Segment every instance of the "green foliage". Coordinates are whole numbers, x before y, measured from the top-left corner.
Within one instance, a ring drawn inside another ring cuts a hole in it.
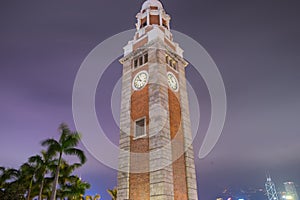
[[[97,193],[94,197],[89,195],[88,196],[84,196],[86,197],[81,199],[83,200],[100,200],[101,198],[102,197],[98,194]]]
[[[0,200],[30,200],[37,196],[39,200],[46,199],[56,199],[56,191],[57,193],[57,198],[64,199],[80,199],[85,193],[86,189],[90,189],[90,184],[81,180],[78,176],[73,175],[74,170],[82,166],[86,161],[86,157],[83,151],[77,148],[77,146],[80,140],[80,134],[77,132],[72,132],[65,123],[59,126],[60,138],[56,140],[52,138],[42,141],[42,146],[46,146],[47,150],[42,150],[40,154],[29,157],[27,162],[22,165],[19,169],[13,169],[2,167],[0,165]],[[79,159],[80,163],[70,163],[63,159],[63,155],[71,155],[75,156]]]
[[[11,168],[7,169],[3,167],[1,167],[0,182],[0,199],[3,200],[21,200],[25,199],[24,195],[26,191],[26,189],[24,185],[22,183],[20,179],[20,171],[16,170]]]
[[[80,199],[83,195],[85,192],[85,190],[90,188],[90,184],[81,180],[82,179],[77,176],[69,176],[67,180],[62,186],[61,184],[60,194],[61,192],[61,197],[66,197],[70,199]]]
[[[109,188],[107,191],[110,195],[112,198],[112,200],[116,200],[117,198],[117,189],[115,188],[111,190]]]
[[[54,176],[54,179],[52,187],[52,191],[51,195],[50,200],[56,200],[56,196],[57,188],[59,180],[60,169],[62,164],[63,155],[73,155],[78,157],[82,165],[86,162],[86,157],[83,151],[75,147],[79,144],[80,138],[80,134],[77,132],[72,132],[66,124],[61,124],[59,128],[59,130],[61,133],[60,137],[58,141],[54,139],[49,139],[45,140],[42,142],[42,146],[47,146],[47,150],[51,155],[55,155],[58,160]]]

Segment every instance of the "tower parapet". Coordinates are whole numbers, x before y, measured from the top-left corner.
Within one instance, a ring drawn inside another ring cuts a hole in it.
[[[137,49],[145,45],[146,44],[158,39],[162,40],[164,44],[165,44],[169,51],[173,52],[183,58],[183,51],[178,44],[173,41],[173,36],[170,30],[170,22],[171,18],[165,11],[161,2],[157,0],[148,0],[144,2],[144,3],[140,12],[136,16],[137,21],[136,26],[136,32],[134,36],[133,40],[129,41],[127,45],[124,48],[124,56],[128,55]]]

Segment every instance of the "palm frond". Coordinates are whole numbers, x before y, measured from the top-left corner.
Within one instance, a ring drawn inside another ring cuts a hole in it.
[[[63,124],[62,122],[59,126],[59,130],[62,130],[69,129],[68,125],[67,124],[63,122]]]
[[[80,163],[75,163],[70,166],[73,170],[74,170],[82,166],[82,164]]]
[[[41,156],[39,155],[34,155],[36,156],[32,156],[28,158],[28,162],[31,163],[35,163],[42,164],[43,162],[43,160]]]
[[[41,142],[41,145],[44,146],[60,146],[59,141],[58,143],[55,139],[51,138],[49,139],[47,139]]]
[[[54,139],[46,139],[48,140],[44,140],[41,144],[43,145],[41,146],[46,146],[48,147],[47,152],[48,156],[47,154],[47,157],[51,158],[49,157],[53,157],[57,155],[57,153],[62,151],[62,148],[59,142],[58,142]]]
[[[17,179],[20,175],[20,171],[12,168],[9,168],[4,170],[2,176],[1,174],[1,179],[5,181],[8,180],[13,179]]]
[[[83,151],[79,149],[75,148],[67,148],[69,149],[65,149],[64,152],[66,155],[76,155],[79,159],[82,164],[84,164],[86,161],[86,157]]]
[[[58,164],[58,160],[57,160],[50,162],[48,165],[48,169],[53,172],[55,172],[56,169]]]
[[[69,148],[77,146],[80,140],[80,136],[77,132],[77,134],[71,134],[67,136],[62,144],[64,148]]]
[[[115,187],[114,189],[110,190],[112,189],[107,189],[107,191],[110,195],[112,198],[112,200],[116,200],[117,198],[117,190]]]
[[[67,136],[71,134],[71,132],[67,124],[63,123],[61,125],[60,123],[59,130],[59,131],[61,135],[59,141],[61,143],[66,140]]]
[[[42,158],[44,161],[46,163],[52,160],[55,155],[56,155],[56,152],[55,151],[50,152],[52,151],[49,152],[47,149],[47,151],[43,150],[41,151],[42,157]],[[54,148],[52,149],[54,150]]]

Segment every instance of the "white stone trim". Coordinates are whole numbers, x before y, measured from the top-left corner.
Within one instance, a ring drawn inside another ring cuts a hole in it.
[[[197,187],[196,174],[194,160],[194,155],[192,143],[192,137],[190,120],[189,109],[188,97],[187,93],[186,82],[185,71],[183,66],[180,66],[179,71],[179,82],[181,90],[180,94],[181,92],[180,98],[182,119],[181,120],[184,136],[185,164],[186,172],[187,178],[186,176],[187,184],[188,196],[188,200],[198,200],[197,191]]]
[[[147,26],[150,25],[150,13],[148,9],[147,12]]]
[[[133,51],[133,45],[131,41],[130,42],[129,41],[127,45],[123,47],[124,52],[124,56],[128,55],[129,54]]]
[[[130,107],[131,85],[131,65],[130,60],[126,60],[123,64],[122,90],[122,95],[120,119],[120,142],[119,140],[120,146],[119,163],[118,182],[118,200],[122,200],[129,199],[129,195],[130,163]]]
[[[165,35],[163,31],[159,28],[157,26],[153,26],[155,27],[150,31],[149,31],[147,35],[148,35],[148,43],[158,38],[162,39],[163,41],[165,36]]]

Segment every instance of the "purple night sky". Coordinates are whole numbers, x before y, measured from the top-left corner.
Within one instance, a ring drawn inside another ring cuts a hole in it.
[[[282,187],[282,182],[290,180],[300,185],[300,35],[300,0],[294,0],[231,0],[223,1],[211,0],[171,1],[161,0],[167,12],[172,17],[171,28],[189,35],[205,47],[216,63],[223,77],[226,89],[228,101],[227,117],[222,135],[214,150],[204,159],[195,158],[200,199],[206,200],[214,199],[225,187],[252,187],[263,188],[266,170],[270,172],[277,186]],[[81,64],[90,51],[102,41],[113,35],[134,27],[136,14],[140,9],[142,1],[136,0],[85,1],[81,0],[23,1],[0,1],[0,135],[0,166],[18,167],[30,156],[36,154],[41,150],[40,141],[46,138],[58,137],[57,128],[62,121],[68,123],[74,129],[72,113],[72,90],[76,74]],[[116,61],[106,70],[104,78],[100,81],[97,92],[97,109],[99,121],[112,141],[118,143],[118,125],[113,120],[110,105],[111,96],[114,85],[121,75],[121,65]],[[100,193],[104,199],[109,199],[105,189],[114,187],[117,183],[117,172],[103,165],[86,152],[88,156],[88,163],[76,173],[92,184],[91,194]],[[197,155],[210,119],[210,103],[208,91],[202,78],[195,72],[193,67],[187,67],[187,78],[198,95],[201,111],[201,118],[199,134],[194,142],[194,150]]]

